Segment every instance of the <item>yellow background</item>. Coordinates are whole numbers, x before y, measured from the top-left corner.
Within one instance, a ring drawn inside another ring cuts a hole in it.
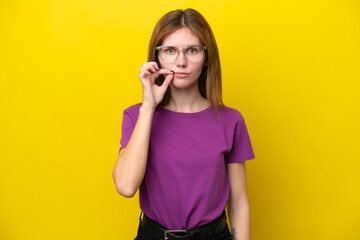
[[[170,10],[191,7],[201,12],[212,26],[219,48],[223,73],[223,91],[225,104],[238,109],[245,116],[256,158],[247,162],[248,194],[251,210],[252,240],[344,239],[349,240],[360,240],[360,153],[359,149],[360,3],[355,0],[318,1],[314,0],[230,1],[189,1],[59,0],[48,1],[32,0],[0,0],[0,187],[0,239],[8,240],[73,239],[102,240],[131,239],[135,237],[140,213],[137,195],[129,200],[117,194],[112,178],[112,172],[120,145],[122,112],[126,107],[141,101],[141,84],[138,78],[139,69],[146,60],[147,47],[153,28],[160,17]]]

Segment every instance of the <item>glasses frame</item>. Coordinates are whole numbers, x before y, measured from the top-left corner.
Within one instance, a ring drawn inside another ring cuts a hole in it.
[[[167,62],[165,63],[172,63],[176,61],[181,51],[182,53],[183,51],[184,56],[186,56],[185,50],[186,50],[192,47],[199,47],[203,48],[202,55],[199,59],[200,60],[193,62],[195,61],[191,61],[186,57],[188,61],[195,63],[201,61],[202,57],[203,59],[204,53],[207,49],[205,46],[199,45],[191,45],[184,49],[179,49],[178,47],[174,46],[166,45],[162,45],[164,46],[160,46],[156,47],[156,51],[157,49],[158,51],[165,47],[169,47],[174,48],[178,50],[177,55],[174,60],[175,61]],[[165,61],[162,57],[161,59]],[[159,55],[161,58],[160,54]]]

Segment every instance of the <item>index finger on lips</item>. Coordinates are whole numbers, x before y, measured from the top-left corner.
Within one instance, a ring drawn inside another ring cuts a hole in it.
[[[167,69],[160,69],[160,70],[152,74],[157,77],[161,74],[170,75],[171,73],[171,75],[174,73]]]

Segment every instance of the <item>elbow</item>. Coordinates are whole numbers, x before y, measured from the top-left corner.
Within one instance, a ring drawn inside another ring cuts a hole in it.
[[[132,186],[126,185],[116,184],[116,189],[118,193],[124,197],[129,198],[130,198],[134,197],[137,191],[137,189],[135,188],[130,187]]]

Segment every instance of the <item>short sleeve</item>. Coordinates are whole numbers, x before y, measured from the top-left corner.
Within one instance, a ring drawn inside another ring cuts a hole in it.
[[[255,157],[248,132],[245,122],[245,121],[241,114],[240,117],[235,126],[233,136],[233,142],[232,147],[230,151],[225,157],[225,159],[226,163],[230,163],[241,162],[255,158]]]
[[[120,142],[121,146],[119,150],[119,152],[124,148],[126,147],[131,136],[135,126],[135,122],[134,121],[131,117],[127,108],[123,112],[122,129],[121,134],[121,138]]]

